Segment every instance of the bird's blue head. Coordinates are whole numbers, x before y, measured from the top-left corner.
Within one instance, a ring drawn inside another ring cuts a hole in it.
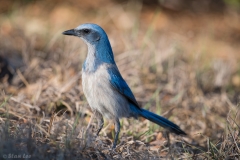
[[[87,43],[91,43],[89,44],[94,45],[98,43],[98,41],[105,40],[106,38],[108,39],[106,34],[104,30],[99,26],[95,24],[87,23],[79,26],[74,29],[71,29],[63,32],[64,35],[68,35],[80,37],[82,39]]]
[[[94,57],[103,62],[110,63],[115,63],[114,60],[111,46],[106,33],[101,27],[95,24],[90,23],[86,23],[79,26],[74,29],[71,29],[63,32],[64,35],[76,36],[84,40],[84,41],[88,46],[88,53],[90,52],[94,52],[93,55]]]

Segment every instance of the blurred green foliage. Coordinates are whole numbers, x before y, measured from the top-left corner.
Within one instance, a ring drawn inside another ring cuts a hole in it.
[[[224,0],[225,4],[231,7],[235,7],[236,9],[240,9],[240,0]]]

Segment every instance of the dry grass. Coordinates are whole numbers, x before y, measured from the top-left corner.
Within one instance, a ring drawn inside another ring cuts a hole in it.
[[[58,5],[49,5],[45,2],[41,1],[23,5],[15,4],[12,9],[0,15],[1,33],[0,54],[11,62],[10,69],[15,75],[10,85],[5,77],[1,80],[0,107],[0,157],[6,159],[2,155],[29,155],[35,159],[240,159],[240,115],[239,111],[240,93],[240,82],[239,23],[239,14],[229,11],[221,15],[216,14],[167,13],[155,8],[147,8],[138,3],[116,4],[108,1],[105,9],[92,10],[99,4],[74,5],[70,3],[58,3]],[[131,119],[122,119],[120,138],[116,150],[111,150],[114,129],[111,123],[106,123],[104,128],[99,137],[94,136],[94,123],[93,130],[86,138],[84,132],[90,118],[91,112],[82,91],[81,82],[81,66],[86,56],[87,49],[83,42],[77,38],[61,36],[61,32],[86,22],[93,22],[101,25],[108,34],[114,51],[117,64],[123,76],[127,81],[141,106],[169,118],[187,132],[188,136],[182,137],[170,134],[154,124],[144,119],[135,120]]]

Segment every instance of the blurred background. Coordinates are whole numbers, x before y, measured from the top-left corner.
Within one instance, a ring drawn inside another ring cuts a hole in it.
[[[65,126],[77,124],[72,139],[76,138],[83,127],[87,125],[91,112],[82,91],[81,82],[81,67],[87,52],[87,47],[81,40],[75,37],[69,37],[61,35],[63,31],[74,28],[83,23],[95,23],[103,27],[109,37],[115,56],[116,62],[124,78],[128,83],[141,106],[170,119],[188,133],[188,137],[181,140],[174,135],[169,137],[181,155],[187,150],[179,150],[178,142],[191,144],[191,146],[201,146],[205,154],[209,154],[209,141],[212,141],[215,148],[214,152],[221,153],[220,156],[240,151],[227,146],[234,143],[238,149],[240,142],[237,138],[239,134],[240,70],[240,0],[144,0],[140,1],[134,0],[115,0],[83,1],[71,0],[67,1],[53,0],[49,1],[33,0],[1,0],[0,15],[0,117],[2,125],[9,117],[13,125],[38,124],[44,134],[49,135],[56,134],[56,130]],[[137,120],[125,120],[121,120],[122,128],[120,137],[120,147],[125,141],[136,140],[146,143],[150,149],[155,155],[164,156],[168,155],[170,146],[166,151],[167,138],[162,129],[143,119]],[[101,143],[110,143],[114,129],[111,124],[106,125],[102,135],[110,141],[100,138]],[[186,155],[193,155],[200,152],[189,147]],[[67,137],[66,129],[61,129],[56,136]],[[142,153],[149,153],[148,149],[141,148]],[[231,132],[232,140],[227,139]],[[78,123],[76,117],[81,117]],[[9,143],[9,139],[4,142]]]

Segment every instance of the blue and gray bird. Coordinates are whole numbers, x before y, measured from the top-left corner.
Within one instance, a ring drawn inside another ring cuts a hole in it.
[[[87,23],[88,24],[83,24],[74,29],[71,29],[63,32],[64,35],[76,36],[82,39],[87,45],[88,49],[88,53],[85,61],[82,68],[82,81],[83,91],[91,108],[93,112],[90,122],[91,122],[92,118],[96,117],[98,121],[98,125],[97,136],[102,129],[104,123],[103,116],[110,120],[114,121],[115,127],[115,135],[113,143],[113,148],[117,147],[116,146],[120,130],[120,124],[119,119],[125,117],[132,117],[136,118],[140,116],[145,118],[163,127],[168,129],[172,132],[179,134],[186,135],[186,133],[180,129],[180,127],[175,124],[167,119],[151,112],[140,107],[128,85],[122,77],[115,62],[113,52],[107,35],[105,31],[99,26],[95,24]]]

